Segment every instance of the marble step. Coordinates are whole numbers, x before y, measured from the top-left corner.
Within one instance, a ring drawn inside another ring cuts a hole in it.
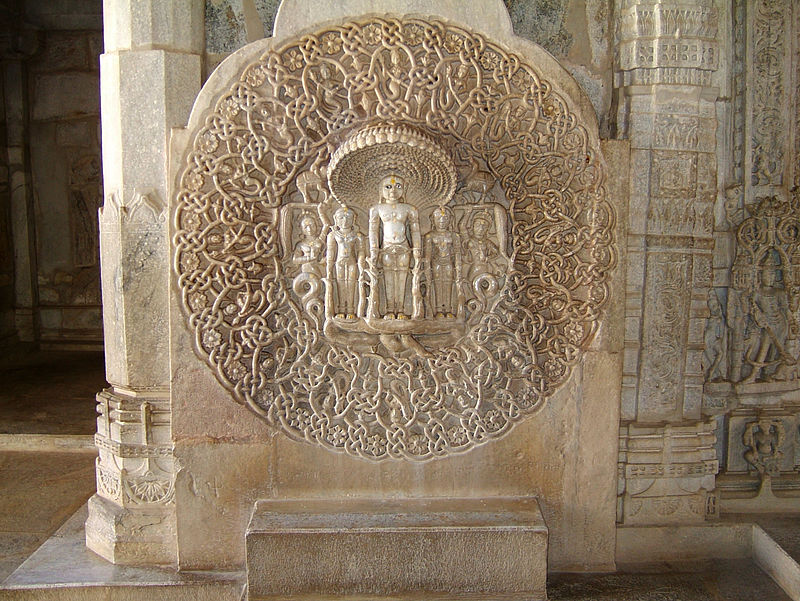
[[[316,500],[261,500],[256,503],[246,535],[248,588],[250,601],[295,598],[351,599],[363,597],[373,599],[410,599],[422,596],[427,599],[514,599],[536,601],[545,599],[548,533],[535,498],[494,498],[490,499]]]

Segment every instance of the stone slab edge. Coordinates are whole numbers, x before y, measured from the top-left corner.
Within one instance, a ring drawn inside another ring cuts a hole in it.
[[[618,564],[630,564],[669,561],[681,561],[699,559],[720,559],[751,558],[753,543],[752,524],[746,523],[727,524],[717,523],[697,526],[661,526],[617,527],[616,560]]]
[[[670,561],[749,558],[778,584],[793,601],[800,601],[800,565],[756,523],[717,523],[698,526],[665,526],[617,527],[616,559],[618,564],[635,564]]]
[[[0,601],[106,601],[112,600],[137,601],[242,601],[246,577],[240,572],[191,572],[182,574],[168,569],[159,568],[115,566],[99,557],[85,547],[83,527],[88,510],[85,504],[73,515],[0,585]]]
[[[97,452],[93,435],[59,435],[37,434],[0,434],[0,451],[47,452],[62,452],[96,454]]]
[[[778,584],[793,601],[800,601],[800,565],[757,524],[753,524],[752,545],[753,561]]]

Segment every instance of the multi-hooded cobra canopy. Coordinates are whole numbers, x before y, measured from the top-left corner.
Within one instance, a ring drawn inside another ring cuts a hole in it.
[[[451,199],[456,188],[457,176],[453,160],[446,151],[429,137],[409,125],[389,123],[383,123],[369,126],[356,132],[332,154],[328,169],[330,192],[342,204],[368,205],[376,200],[379,184],[383,178],[389,175],[399,175],[405,180],[405,200],[416,206],[431,204],[440,205],[445,204]]]

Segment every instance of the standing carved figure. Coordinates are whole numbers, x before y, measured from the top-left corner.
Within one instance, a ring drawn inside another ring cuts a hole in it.
[[[704,336],[705,347],[703,357],[703,364],[706,382],[722,381],[726,378],[727,356],[727,329],[721,305],[716,292],[712,289],[708,298],[709,317],[707,321]]]
[[[785,347],[789,332],[788,313],[788,305],[785,291],[778,281],[780,261],[769,253],[761,268],[761,283],[754,293],[751,301],[750,314],[755,326],[746,360],[752,367],[751,374],[743,381],[747,382],[779,380],[783,378],[783,372],[786,364],[794,361],[787,354]]]
[[[383,276],[384,319],[409,319],[406,308],[407,280],[410,270],[413,276],[412,285],[412,319],[421,317],[422,304],[419,289],[419,274],[421,258],[421,240],[418,215],[415,207],[401,201],[404,196],[404,179],[397,175],[390,175],[382,179],[380,186],[381,202],[369,209],[369,257],[370,267],[374,275],[380,270]],[[374,304],[374,291],[371,298]]]
[[[460,236],[452,230],[453,216],[452,210],[443,206],[435,208],[431,215],[431,221],[434,229],[426,234],[424,240],[425,255],[428,262],[427,273],[429,303],[435,318],[455,318],[460,308],[461,274],[461,266],[462,258]]]
[[[360,314],[360,275],[362,271],[365,257],[363,239],[355,223],[355,212],[343,205],[334,214],[334,224],[327,236],[327,254],[326,271],[328,286],[327,305],[335,317],[353,320]]]
[[[317,307],[322,286],[322,279],[323,243],[320,237],[320,231],[317,219],[311,213],[305,212],[301,215],[299,222],[301,237],[295,246],[292,256],[292,263],[300,268],[300,273],[293,278],[293,290],[300,298],[307,312],[314,314]]]

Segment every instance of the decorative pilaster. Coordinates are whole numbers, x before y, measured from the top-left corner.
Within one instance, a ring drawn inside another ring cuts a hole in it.
[[[716,90],[710,82],[718,63],[717,13],[712,0],[701,0],[692,4],[666,0],[618,0],[617,83],[620,99],[619,128],[631,143],[631,162],[625,355],[623,373],[622,421],[642,425],[658,425],[649,436],[660,438],[660,447],[671,448],[672,423],[694,430],[696,440],[687,434],[681,436],[699,457],[714,429],[701,421],[703,332],[707,314],[706,299],[711,283],[713,242],[713,208],[716,197]],[[649,494],[669,498],[688,495],[668,518],[656,511],[637,517],[637,523],[658,523],[704,518],[707,492],[713,489],[713,475],[706,474],[696,487],[681,478],[656,473]],[[631,490],[624,480],[631,470],[621,467],[622,489]]]
[[[88,547],[115,563],[144,564],[173,564],[177,562],[174,498],[174,473],[169,392],[168,319],[168,249],[166,213],[169,186],[166,163],[169,129],[184,125],[200,86],[203,29],[203,2],[199,0],[105,0],[104,5],[105,54],[101,55],[101,93],[105,206],[100,210],[102,282],[107,379],[112,387],[98,394],[97,469],[98,493],[90,501],[86,530]]]
[[[798,232],[800,201],[798,157],[800,150],[800,104],[796,91],[800,85],[800,7],[792,0],[737,0],[733,3],[734,29],[734,61],[731,69],[734,107],[739,116],[733,124],[733,169],[727,186],[723,221],[719,219],[715,239],[727,241],[728,253],[717,252],[713,290],[708,298],[711,314],[706,326],[705,377],[703,408],[706,415],[719,415],[725,437],[720,448],[725,467],[717,482],[722,511],[779,511],[800,489],[796,449],[800,448],[800,431],[797,427],[800,383],[800,236]]]
[[[618,521],[626,525],[684,523],[690,518],[701,521],[708,515],[716,515],[716,500],[714,496],[701,493],[714,490],[714,479],[719,467],[714,446],[715,437],[713,424],[701,423],[682,426],[664,426],[650,427],[631,424],[620,428],[620,487],[618,499]]]

